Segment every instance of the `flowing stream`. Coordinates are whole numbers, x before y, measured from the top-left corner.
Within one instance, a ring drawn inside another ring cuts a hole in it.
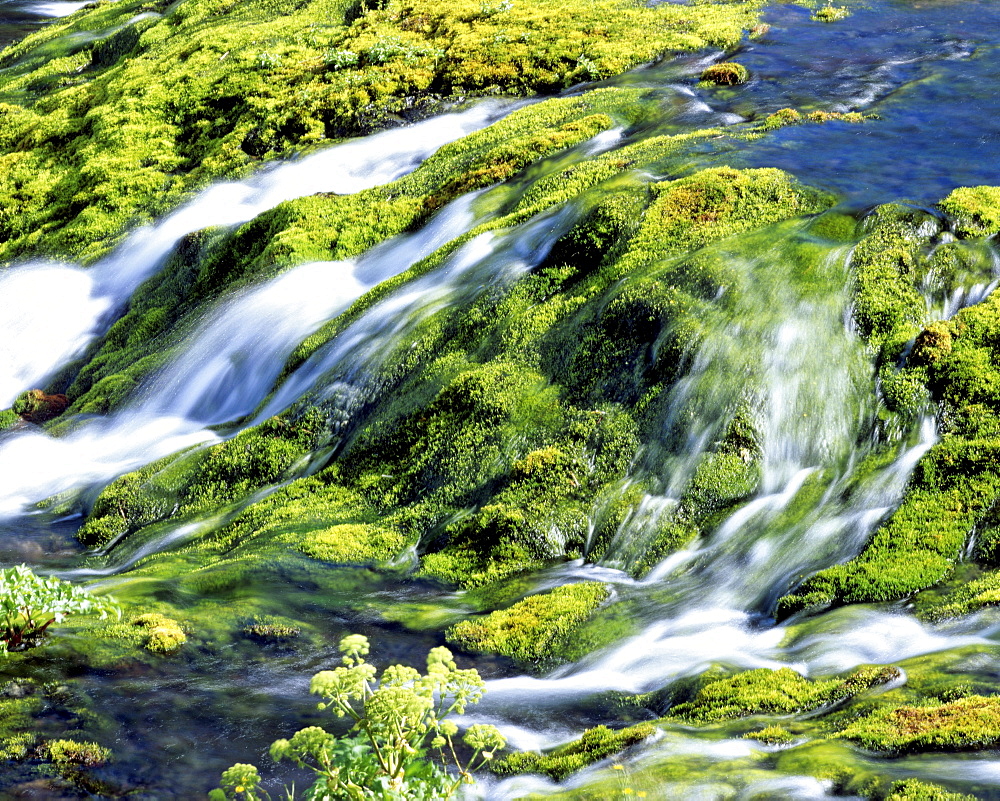
[[[608,582],[635,613],[634,630],[619,642],[542,676],[516,675],[510,666],[485,658],[474,662],[490,678],[487,697],[467,720],[496,723],[517,748],[546,748],[572,739],[587,727],[614,720],[611,697],[660,690],[712,667],[790,667],[812,677],[944,651],[996,645],[1000,623],[987,613],[945,627],[922,624],[905,609],[855,605],[778,626],[771,616],[774,602],[805,574],[857,555],[875,528],[898,504],[914,466],[938,438],[930,417],[895,444],[894,458],[862,475],[859,468],[874,448],[867,433],[879,409],[870,357],[850,325],[849,245],[823,245],[803,272],[791,253],[810,233],[786,227],[755,258],[727,255],[735,282],[707,306],[701,337],[663,405],[662,437],[648,445],[629,479],[649,488],[636,512],[621,525],[600,565],[571,562],[531,577],[535,589],[592,579]],[[217,520],[166,526],[150,541],[109,546],[104,562],[82,566],[70,538],[80,519],[35,512],[38,502],[90,493],[118,476],[182,449],[218,442],[305,399],[337,400],[347,421],[383,390],[373,379],[416,329],[437,313],[512,283],[539,265],[581,211],[572,204],[545,211],[515,227],[469,237],[434,268],[373,303],[287,376],[282,369],[297,345],[375,286],[403,272],[488,220],[473,192],[441,208],[422,229],[395,238],[352,260],[302,264],[260,285],[222,296],[174,349],[166,363],[110,415],[80,419],[59,438],[32,427],[0,436],[0,560],[28,561],[78,579],[97,578],[127,597],[130,568],[149,555],[179,547]],[[636,71],[610,83],[658,87],[663,119],[635,136],[740,122],[787,106],[878,114],[879,122],[790,127],[750,145],[705,147],[701,163],[783,167],[806,182],[839,192],[848,211],[891,200],[926,205],[959,185],[1000,184],[1000,57],[1000,7],[986,0],[923,2],[876,0],[839,25],[818,24],[799,6],[778,3],[767,12],[772,31],[737,54],[754,78],[738,91],[695,88],[692,76],[717,53]],[[214,185],[154,225],[133,232],[114,252],[90,267],[35,261],[0,272],[0,409],[75,359],[109,327],[138,286],[157,272],[182,236],[210,225],[236,226],[287,200],[320,192],[350,193],[387,183],[409,172],[443,145],[500,119],[516,106],[489,100],[464,111],[346,143],[236,182]],[[147,797],[197,797],[233,762],[259,762],[270,740],[318,719],[307,692],[308,676],[336,659],[331,646],[252,663],[236,644],[226,653],[167,662],[158,673],[80,678],[101,709],[114,709],[120,747],[117,780],[152,789]],[[761,435],[758,489],[704,538],[667,557],[638,580],[627,572],[650,545],[657,521],[674,513],[687,484],[740,407]],[[677,726],[629,757],[630,766],[696,756],[707,764],[740,763],[754,753],[751,742]],[[740,789],[715,780],[663,787],[663,798],[825,798],[830,786],[813,778],[762,771]],[[373,606],[403,600],[454,609],[463,601],[440,589],[347,569],[337,591],[349,599],[365,593]],[[1000,761],[941,756],[903,760],[887,770],[1000,792]],[[929,320],[946,318],[986,297],[1000,281],[1000,257],[986,244],[981,271],[947,287],[926,287]],[[600,763],[559,785],[535,776],[483,781],[487,798],[505,799],[578,787],[609,773]],[[75,3],[0,4],[0,44],[19,35],[25,20],[71,11]],[[424,654],[435,636],[386,628],[387,651],[400,660]],[[614,131],[574,150],[574,160],[630,143]],[[141,709],[127,703],[136,694],[151,699]],[[307,590],[274,586],[275,596]]]

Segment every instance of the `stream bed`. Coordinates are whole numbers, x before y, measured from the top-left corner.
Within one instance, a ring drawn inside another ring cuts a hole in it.
[[[85,415],[55,438],[38,429],[0,434],[0,565],[23,563],[130,598],[253,608],[299,622],[307,632],[301,645],[257,644],[221,632],[203,631],[175,658],[97,667],[73,661],[75,631],[47,646],[30,669],[39,681],[71,680],[116,759],[100,770],[91,797],[201,798],[236,761],[261,765],[271,793],[303,773],[269,763],[268,745],[306,725],[328,723],[308,693],[309,676],[336,663],[339,636],[358,631],[373,640],[373,663],[420,662],[428,649],[443,643],[442,629],[475,609],[463,593],[409,574],[405,560],[389,569],[337,565],[321,572],[292,565],[254,576],[252,584],[205,580],[201,596],[133,569],[152,556],[177,550],[281,487],[269,486],[242,505],[184,524],[167,522],[85,554],[73,536],[103,485],[177,451],[224,442],[307,399],[334,404],[349,425],[386,402],[380,377],[417,333],[450,307],[466,307],[533,274],[585,211],[573,204],[532,214],[507,230],[479,231],[497,212],[489,193],[525,191],[517,182],[505,189],[462,194],[436,211],[427,224],[349,260],[306,264],[223,296],[172,345],[165,363],[119,408],[108,415]],[[932,415],[897,433],[874,469],[872,428],[880,410],[871,356],[849,321],[851,248],[792,224],[766,229],[742,249],[715,249],[736,292],[706,301],[700,344],[662,402],[661,428],[629,470],[647,495],[596,565],[574,558],[518,578],[521,593],[581,581],[605,581],[631,617],[619,640],[569,663],[530,676],[505,657],[461,655],[488,680],[487,695],[468,720],[496,724],[518,750],[552,748],[594,725],[641,721],[650,715],[620,702],[626,696],[661,691],[720,664],[731,670],[789,667],[808,677],[828,676],[868,664],[917,664],[930,653],[980,682],[1000,681],[1000,617],[988,610],[948,624],[920,623],[904,603],[848,606],[778,624],[773,605],[805,575],[854,557],[901,499],[913,469],[939,438]],[[751,70],[745,86],[710,88],[696,83],[702,67],[724,54],[702,53],[634,71],[601,85],[655,89],[644,125],[592,139],[538,168],[552,172],[660,135],[746,124],[792,105],[803,112],[861,112],[872,120],[791,126],[750,141],[720,136],[699,143],[675,175],[706,167],[777,167],[838,197],[836,211],[860,216],[879,203],[900,203],[925,211],[958,186],[1000,185],[1000,5],[990,0],[870,0],[837,24],[817,23],[801,5],[775,3],[764,15],[770,31],[727,56]],[[440,147],[500,120],[520,105],[486,100],[470,109],[330,148],[239,183],[215,185],[155,225],[138,231],[93,267],[31,262],[0,275],[0,391],[5,405],[87,351],[183,236],[209,225],[238,225],[289,199],[325,192],[346,194],[388,183],[416,169]],[[628,753],[626,771],[650,798],[830,798],[831,784],[768,761],[733,729],[676,725]],[[630,571],[711,444],[724,436],[740,403],[752,409],[761,450],[759,486],[705,536],[659,561],[638,579]],[[984,798],[1000,798],[1000,759],[990,752],[912,756],[889,760],[858,752],[842,758],[901,779],[917,777]],[[615,772],[605,761],[560,783],[538,777],[484,778],[474,791],[494,800],[579,791],[574,797],[606,797]],[[461,237],[461,242],[428,273],[402,284],[354,315],[337,336],[290,370],[282,367],[299,344],[368,292]],[[0,4],[0,47],[46,17],[72,11],[79,3]],[[33,798],[28,768],[0,776],[3,797]],[[46,315],[60,320],[45,337],[24,336],[25,321]],[[992,288],[987,274],[977,295],[971,284],[948,289],[971,304]],[[806,271],[796,261],[802,247],[814,248]],[[55,497],[55,511],[34,506]],[[42,725],[60,729],[57,712]],[[928,323],[940,301],[929,297]]]

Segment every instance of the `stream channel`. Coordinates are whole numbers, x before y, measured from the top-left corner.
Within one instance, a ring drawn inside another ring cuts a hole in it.
[[[739,302],[718,307],[703,321],[708,332],[686,375],[671,387],[664,424],[688,443],[682,451],[651,442],[636,470],[655,477],[658,488],[620,529],[601,564],[566,563],[531,577],[536,590],[579,580],[605,580],[627,604],[636,630],[618,643],[542,675],[524,675],[500,657],[462,657],[489,679],[487,695],[469,720],[496,723],[518,749],[544,748],[573,739],[585,728],[621,718],[616,697],[655,690],[719,664],[738,669],[788,666],[808,676],[824,676],[864,664],[888,664],[950,649],[978,647],[978,672],[1000,679],[1000,617],[984,612],[950,625],[923,624],[902,606],[849,606],[796,622],[794,633],[769,616],[775,600],[805,574],[852,557],[900,499],[912,468],[937,438],[932,418],[899,436],[896,458],[843,494],[869,447],[863,435],[879,410],[870,359],[848,323],[848,247],[830,247],[807,285],[794,276],[787,249],[798,234],[784,229],[751,266],[734,255],[732,269],[744,282]],[[83,518],[27,510],[42,500],[75,492],[88,499],[114,478],[184,448],[217,441],[276,414],[309,393],[344,395],[345,416],[362,409],[379,388],[366,383],[414,326],[452,304],[467,304],[487,287],[507,284],[539,265],[578,212],[570,205],[464,243],[429,277],[410,282],[373,305],[288,377],[279,368],[302,340],[369,290],[479,224],[491,213],[478,192],[450,202],[420,231],[394,239],[351,261],[303,265],[222,300],[173,351],[165,367],[119,411],[84,420],[57,439],[36,429],[0,438],[0,565],[23,563],[130,597],[130,569],[148,555],[179,546],[200,533],[199,523],[166,529],[140,543],[125,542],[85,558],[72,536]],[[659,118],[624,136],[604,135],[553,160],[563,166],[656,134],[739,124],[787,107],[878,116],[862,125],[840,122],[784,128],[756,141],[710,140],[686,166],[778,167],[841,198],[840,209],[859,216],[878,203],[903,202],[926,209],[957,186],[1000,185],[1000,5],[992,0],[870,0],[836,25],[817,22],[799,5],[775,4],[764,14],[771,30],[733,55],[753,76],[745,86],[709,89],[696,85],[701,68],[723,55],[708,52],[635,71],[607,83],[657,88]],[[335,620],[310,602],[308,577],[293,575],[250,589],[326,633],[307,647],[262,651],[247,643],[201,644],[158,667],[96,671],[59,661],[58,650],[35,666],[40,679],[70,679],[100,715],[116,760],[99,775],[137,798],[200,798],[235,761],[262,765],[272,791],[295,773],[269,764],[267,745],[303,726],[327,722],[307,692],[311,674],[336,662],[336,641],[353,630],[372,638],[375,664],[420,660],[441,634],[389,622],[380,612],[398,603],[446,618],[463,612],[461,595],[398,572],[346,568],[324,588],[326,610],[342,595],[345,612]],[[289,198],[378,186],[412,170],[442,145],[498,120],[517,104],[488,100],[465,110],[330,148],[296,162],[271,166],[246,182],[213,186],[155,225],[135,232],[112,254],[86,270],[68,264],[28,263],[0,275],[0,407],[60,369],[100,335],[183,235],[209,225],[236,225]],[[751,398],[763,442],[758,493],[707,536],[633,580],[626,571],[709,442],[719,437],[736,396]],[[810,777],[748,767],[752,742],[677,725],[628,756],[633,770],[671,760],[688,760],[690,776],[653,794],[666,798],[824,798],[828,786]],[[919,777],[985,798],[1000,798],[1000,761],[979,753],[886,759],[877,769],[900,778]],[[557,783],[536,777],[482,778],[476,791],[496,800],[556,792],[611,775],[605,762]],[[73,11],[74,3],[14,3],[0,3],[0,45],[13,41],[44,17]],[[948,315],[993,289],[989,280],[928,299],[928,320]],[[0,794],[30,779],[28,774],[0,776]],[[43,317],[56,322],[41,338],[28,322]],[[803,511],[803,486],[824,485]]]

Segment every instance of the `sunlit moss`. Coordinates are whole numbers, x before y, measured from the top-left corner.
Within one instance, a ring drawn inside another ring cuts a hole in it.
[[[961,187],[952,191],[939,205],[954,221],[955,227],[960,236],[971,237],[990,236],[1000,231],[1000,187],[986,186],[977,187]]]
[[[482,618],[462,621],[449,629],[446,635],[448,641],[466,650],[497,653],[525,663],[536,663],[550,657],[572,637],[575,631],[611,595],[607,585],[594,582],[583,582],[557,588],[549,592],[531,596],[504,610],[496,611]]]
[[[676,705],[669,710],[670,716],[694,722],[707,722],[763,714],[789,714],[807,711],[838,702],[878,685],[894,680],[900,676],[899,669],[891,667],[864,668],[844,679],[810,681],[789,668],[749,670],[731,677],[708,681],[691,700]]]
[[[840,736],[857,742],[866,748],[879,751],[904,752],[939,750],[984,749],[995,747],[1000,741],[1000,699],[993,697],[971,696],[936,706],[914,707],[909,706],[881,709],[856,721],[840,732]]]
[[[538,773],[546,775],[558,781],[580,769],[617,753],[650,737],[656,731],[652,723],[642,723],[624,729],[614,730],[601,726],[588,730],[578,739],[557,748],[545,754],[534,752],[519,752],[506,757],[494,766],[494,770],[501,774]]]

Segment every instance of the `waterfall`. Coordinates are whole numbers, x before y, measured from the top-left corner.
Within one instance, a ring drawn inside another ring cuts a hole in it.
[[[56,494],[101,483],[181,449],[220,439],[207,426],[231,421],[251,413],[272,388],[289,354],[303,339],[377,283],[406,269],[472,226],[475,220],[471,207],[476,195],[467,195],[447,205],[417,234],[404,234],[352,261],[305,263],[261,285],[223,298],[180,346],[175,357],[139,389],[128,403],[109,417],[83,421],[57,440],[36,429],[7,435],[0,443],[0,475],[8,491],[0,505],[0,517],[20,514],[26,506]]]
[[[208,227],[238,225],[286,201],[322,192],[348,194],[391,182],[411,171],[443,145],[484,127],[513,109],[514,105],[488,101],[461,113],[443,115],[409,126],[340,144],[307,157],[271,167],[244,181],[214,184],[156,224],[133,231],[118,248],[89,268],[77,265],[31,262],[0,272],[0,339],[4,344],[4,355],[0,365],[0,408],[6,408],[20,392],[39,385],[61,365],[80,353],[111,324],[114,315],[142,282],[157,272],[182,236]]]

